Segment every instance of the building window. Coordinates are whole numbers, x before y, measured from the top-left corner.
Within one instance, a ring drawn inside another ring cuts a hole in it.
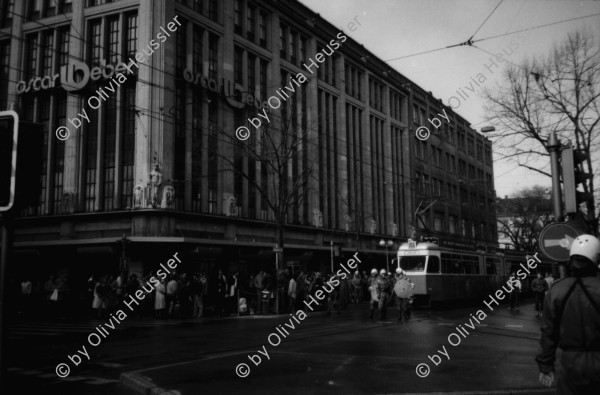
[[[103,210],[107,211],[115,210],[115,201],[114,197],[115,189],[116,148],[117,113],[117,101],[115,97],[109,96],[105,103],[104,120],[104,152],[103,154],[104,188],[103,192],[104,198]]]
[[[91,21],[89,27],[90,27],[89,32],[90,37],[89,41],[91,45],[89,46],[90,50],[90,54],[89,58],[92,66],[100,66],[100,62],[103,58],[103,49],[101,25],[102,21],[98,18],[97,20]]]
[[[402,121],[402,101],[403,97],[398,93],[390,90],[390,114],[392,118],[398,121]]]
[[[236,46],[234,50],[234,82],[241,84],[243,84],[243,64],[244,50],[241,48]]]
[[[138,44],[137,46],[138,30],[137,32],[138,26],[138,17],[137,13],[135,14],[131,14],[127,16],[127,24],[126,53],[129,60],[135,58],[135,53],[137,52]]]
[[[305,37],[303,36],[300,37],[299,46],[299,62],[302,63],[306,62],[306,51],[307,41]]]
[[[59,3],[59,13],[68,13],[72,12],[72,0],[60,0]]]
[[[242,0],[235,0],[234,5],[234,30],[236,34],[242,34]]]
[[[288,58],[287,57],[287,46],[288,42],[287,35],[287,28],[284,24],[280,24],[280,40],[279,44],[280,48],[280,57],[284,59]]]
[[[210,32],[209,39],[209,50],[208,57],[209,55],[208,64],[208,78],[217,80],[218,74],[217,70],[218,66],[218,56],[219,36],[218,36]]]
[[[58,63],[59,68],[68,64],[69,52],[69,44],[70,40],[69,39],[70,35],[69,31],[69,27],[58,30],[59,37],[58,40],[58,59],[59,65]]]
[[[103,4],[116,2],[119,0],[89,0],[89,7],[91,7],[101,5]]]
[[[255,15],[256,10],[254,6],[250,5],[248,5],[247,10],[247,39],[253,42],[255,41],[256,34],[255,20],[256,22]]]
[[[2,0],[0,3],[0,28],[12,27],[12,19],[14,11],[14,0]]]
[[[203,11],[203,0],[193,0],[193,2],[192,6],[193,10],[199,13],[202,13]]]
[[[291,63],[296,64],[297,62],[297,55],[298,57],[297,50],[297,33],[293,32],[290,32],[289,36],[290,60]]]
[[[135,107],[136,99],[136,92],[135,85],[130,85],[124,88],[124,100],[125,106],[122,133],[122,142],[121,146],[123,167],[122,166],[121,208],[133,208],[134,171],[135,155],[136,113]]]
[[[53,40],[54,38],[53,31],[47,31],[42,34],[43,41],[42,44],[42,75],[48,75],[52,73],[53,59],[53,54],[54,50],[53,45]]]
[[[43,14],[44,18],[46,18],[51,17],[56,15],[56,0],[45,0],[43,10],[44,10]]]
[[[118,16],[116,17],[111,17],[107,19],[108,32],[107,37],[107,45],[108,53],[105,57],[108,61],[109,64],[117,64],[120,60],[121,54],[119,36],[120,38],[119,29],[120,22]]]
[[[267,47],[267,16],[268,15],[263,12],[259,12],[259,45],[265,48]]]
[[[208,0],[208,18],[216,22],[218,21],[219,13],[218,4],[219,4],[218,0]]]
[[[63,193],[64,171],[65,147],[65,141],[55,141],[55,151],[53,167],[53,184],[54,188],[52,196],[53,196],[53,213],[57,214],[61,212],[62,199]],[[66,105],[67,103],[66,94],[57,100],[56,111],[56,127],[62,126],[66,126]]]
[[[439,212],[435,212],[434,217],[434,231],[438,231],[439,232],[443,230],[443,218],[444,214]]]
[[[457,217],[453,215],[450,215],[449,218],[449,233],[454,234],[456,233]]]
[[[26,76],[26,80],[30,79],[37,75],[37,58],[38,36],[37,32],[26,36]]]
[[[247,60],[247,90],[253,95],[255,95],[256,89],[256,56],[248,53]]]
[[[261,59],[260,62],[260,99],[262,100],[266,100],[268,96],[267,90],[268,88],[268,78],[267,74],[268,66],[268,61]]]
[[[29,5],[29,12],[28,19],[33,21],[38,20],[41,18],[41,8],[42,10],[41,4],[42,0],[30,0]]]

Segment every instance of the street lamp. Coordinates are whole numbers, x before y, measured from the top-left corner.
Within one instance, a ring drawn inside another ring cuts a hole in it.
[[[394,243],[392,240],[387,240],[381,239],[379,243],[380,246],[383,247],[385,246],[386,250],[386,267],[389,274],[389,262],[388,247],[392,247]]]

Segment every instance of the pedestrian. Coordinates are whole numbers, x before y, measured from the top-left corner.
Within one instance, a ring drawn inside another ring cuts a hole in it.
[[[543,323],[541,329],[540,351],[536,358],[539,368],[539,381],[549,388],[555,380],[554,363],[557,358],[557,394],[597,394],[600,387],[600,279],[598,275],[598,264],[600,260],[600,240],[588,233],[577,237],[571,244],[569,265],[572,276],[557,280],[548,291],[544,305]],[[557,348],[561,349],[562,353],[556,353]]]
[[[216,284],[216,291],[215,310],[215,314],[217,318],[222,316],[225,303],[225,299],[227,294],[227,281],[224,274],[221,269],[220,271],[219,269]]]
[[[106,275],[99,279],[94,287],[94,295],[92,303],[92,309],[96,311],[97,318],[104,318],[104,312],[107,307],[107,303],[106,299],[109,292],[109,288],[107,284],[107,280]]]
[[[231,278],[229,285],[229,290],[228,295],[229,299],[228,310],[231,315],[238,315],[238,284],[239,272],[236,272]]]
[[[30,311],[31,302],[32,294],[32,283],[26,275],[20,285],[21,291],[21,304],[19,313],[24,315],[28,315]]]
[[[166,306],[167,318],[171,318],[173,314],[177,302],[176,298],[178,290],[177,275],[173,274],[168,282],[166,286],[166,291],[165,302]]]
[[[554,282],[554,278],[550,272],[547,272],[545,278],[545,280],[548,286],[548,289],[550,289],[550,288]]]
[[[359,271],[357,270],[354,274],[353,278],[351,279],[352,291],[352,302],[356,304],[358,304],[362,299],[362,280]]]
[[[261,270],[255,275],[254,280],[254,288],[256,292],[256,304],[255,313],[257,314],[261,314],[262,310],[262,292],[264,287],[263,286],[263,281],[265,273]]]
[[[537,318],[542,316],[544,296],[548,288],[547,282],[542,277],[542,273],[538,272],[535,279],[531,282],[531,288],[534,293],[535,297],[535,309]]]
[[[166,288],[165,279],[155,284],[155,301],[154,305],[155,313],[156,318],[165,318],[166,297],[165,299]]]
[[[192,314],[192,318],[201,318],[203,313],[203,285],[200,279],[200,273],[195,273],[191,285],[191,291],[193,302]]]
[[[183,273],[180,277],[180,281],[178,284],[178,297],[177,297],[179,308],[179,318],[184,319],[189,318],[192,308],[193,302],[191,292],[191,282],[187,274]]]
[[[332,286],[330,285],[332,289],[331,292],[328,292],[327,307],[327,315],[331,315],[334,307],[336,309],[338,314],[341,314],[342,301],[342,297],[341,292],[339,285],[337,286]],[[336,275],[332,277],[328,274],[327,276],[330,278],[335,279],[339,282],[345,281],[340,279],[340,276]]]
[[[415,285],[410,279],[404,272],[401,268],[396,268],[396,281],[394,287],[394,291],[396,298],[396,304],[399,314],[398,320],[402,322],[406,322],[410,317],[408,308],[409,310],[410,299],[413,295]]]
[[[297,288],[296,275],[292,274],[288,285],[289,307],[289,311],[290,313],[294,313],[296,308]]]
[[[387,277],[387,272],[385,269],[381,269],[380,274],[376,281],[379,302],[378,305],[379,317],[379,321],[385,320],[387,317],[387,305],[389,302],[391,286],[389,279]]]
[[[519,310],[519,297],[518,295],[521,291],[521,286],[522,288],[521,281],[517,278],[515,270],[513,270],[509,278],[509,284],[511,284],[513,289],[510,295],[510,310],[514,309]]]
[[[368,289],[370,293],[370,313],[369,318],[373,320],[374,318],[374,310],[378,307],[379,303],[379,299],[376,282],[377,278],[377,269],[373,268],[371,271],[371,275],[368,279],[367,284],[368,282]]]

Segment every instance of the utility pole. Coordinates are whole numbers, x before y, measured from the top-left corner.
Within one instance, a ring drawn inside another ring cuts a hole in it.
[[[553,194],[553,208],[555,220],[557,222],[562,218],[562,203],[561,194],[560,177],[559,153],[561,148],[561,144],[556,135],[555,131],[552,131],[548,139],[547,148],[550,153],[551,161],[552,184]]]
[[[2,355],[5,354],[2,344],[3,334],[4,317],[5,313],[4,304],[4,297],[6,278],[6,274],[8,255],[9,242],[8,238],[9,228],[10,224],[7,224],[8,216],[6,213],[2,214],[0,212],[0,222],[1,220],[0,230],[2,234],[0,257],[0,385],[2,381],[3,364],[2,366]]]

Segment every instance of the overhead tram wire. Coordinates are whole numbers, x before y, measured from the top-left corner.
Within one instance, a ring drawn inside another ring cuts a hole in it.
[[[469,39],[468,41],[472,41],[473,38],[481,28],[493,14],[496,10],[502,3],[505,0],[500,0],[500,1],[488,16],[477,29]]]
[[[572,21],[596,16],[600,16],[600,13],[590,15],[572,18],[566,20],[558,21],[542,25],[532,27],[515,31],[504,33],[475,40],[470,39],[462,43],[452,45],[431,50],[389,59],[383,62],[389,62],[402,59],[424,54],[438,51],[459,46],[473,46],[474,43],[497,38],[518,33],[531,30],[535,30],[544,27],[555,25]]]

